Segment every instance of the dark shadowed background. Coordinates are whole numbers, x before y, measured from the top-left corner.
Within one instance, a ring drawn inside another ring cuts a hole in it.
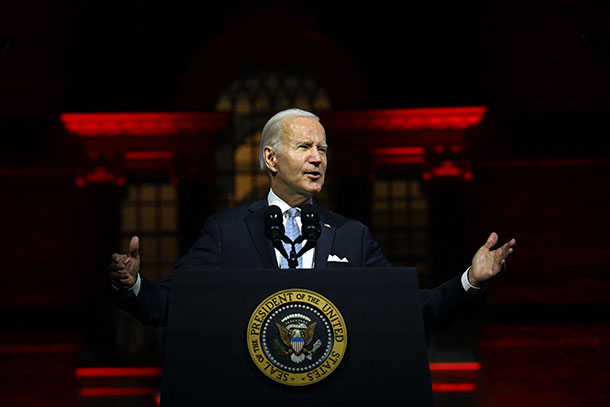
[[[391,2],[184,2],[54,0],[3,4],[0,21],[9,44],[0,57],[0,181],[1,269],[4,286],[0,343],[0,402],[15,406],[49,406],[156,405],[164,330],[144,328],[113,306],[106,268],[111,252],[127,249],[128,237],[137,233],[142,239],[143,274],[159,280],[191,245],[204,218],[214,211],[264,196],[267,179],[255,170],[261,125],[276,111],[295,105],[316,112],[326,127],[331,148],[327,187],[318,200],[333,210],[366,222],[394,264],[418,267],[422,286],[431,286],[464,271],[474,252],[494,230],[503,242],[516,237],[518,249],[508,262],[508,270],[490,284],[488,304],[474,315],[462,315],[428,337],[435,398],[439,406],[599,406],[610,400],[609,250],[610,100],[610,6],[601,1],[488,1],[395,3]]]

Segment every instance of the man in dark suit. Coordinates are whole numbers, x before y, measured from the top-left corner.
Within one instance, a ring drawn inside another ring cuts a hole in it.
[[[313,249],[305,253],[299,261],[302,268],[358,267],[390,267],[391,263],[386,258],[364,224],[319,207],[312,198],[320,192],[324,184],[327,161],[327,148],[325,131],[316,115],[299,109],[288,109],[273,116],[264,127],[261,138],[260,159],[261,169],[269,172],[270,190],[268,196],[264,199],[212,215],[205,223],[198,240],[186,255],[181,258],[171,273],[158,284],[140,276],[139,240],[135,236],[130,240],[129,254],[113,254],[109,268],[111,281],[117,292],[120,306],[137,317],[143,324],[160,325],[166,324],[171,291],[171,274],[183,270],[274,268],[286,266],[282,255],[265,236],[263,214],[269,205],[278,205],[283,215],[285,228],[298,230],[301,226],[300,209],[303,205],[310,203],[316,206],[320,215],[321,235]],[[466,272],[435,288],[421,290],[424,321],[429,326],[479,296],[483,284],[499,272],[516,244],[514,239],[497,249],[492,251],[499,237],[493,232],[485,244],[476,252],[471,265]]]

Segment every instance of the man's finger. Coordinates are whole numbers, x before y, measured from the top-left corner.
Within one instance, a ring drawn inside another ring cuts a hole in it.
[[[122,264],[112,264],[112,262],[109,266],[109,268],[111,271],[124,270],[125,268],[126,267]]]
[[[512,240],[508,242],[502,246],[502,248],[503,256],[506,257],[511,253],[514,251],[514,246],[516,245],[516,241],[514,239],[510,239]]]
[[[488,238],[486,242],[483,247],[490,249],[497,243],[498,239],[498,235],[494,232],[492,232]]]
[[[114,253],[111,257],[111,261],[118,264],[123,263],[129,258],[126,254],[120,254]]]
[[[138,258],[139,256],[139,239],[137,236],[133,236],[130,241],[129,246],[130,257],[134,258]]]
[[[112,271],[109,273],[111,278],[114,280],[121,280],[129,277],[129,274],[125,273],[118,272],[114,271]]]

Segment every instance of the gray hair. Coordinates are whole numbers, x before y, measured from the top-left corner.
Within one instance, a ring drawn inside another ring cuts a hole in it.
[[[277,153],[281,148],[281,136],[283,128],[283,122],[287,119],[301,117],[313,118],[320,122],[319,117],[312,113],[298,108],[290,108],[277,113],[269,119],[262,130],[259,154],[259,161],[261,170],[265,172],[267,168],[265,164],[263,150],[265,146],[271,146]]]

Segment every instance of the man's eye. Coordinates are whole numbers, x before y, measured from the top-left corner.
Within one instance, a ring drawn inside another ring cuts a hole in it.
[[[321,153],[326,154],[327,150],[327,148],[318,148],[318,151]]]

